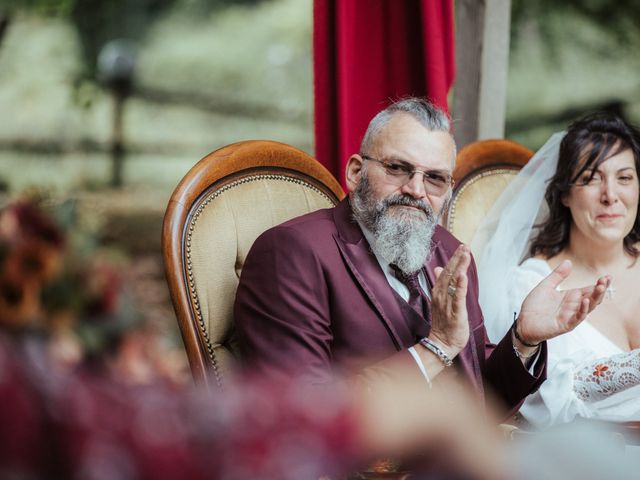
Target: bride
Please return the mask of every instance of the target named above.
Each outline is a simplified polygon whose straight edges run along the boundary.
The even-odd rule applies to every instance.
[[[520,412],[529,423],[540,428],[571,421],[578,417],[618,421],[640,420],[640,296],[637,289],[640,284],[640,219],[638,215],[640,155],[640,133],[617,116],[597,113],[571,124],[566,133],[555,134],[529,162],[502,194],[474,237],[471,249],[478,254],[479,284],[486,288],[480,292],[480,301],[490,339],[494,341],[501,338],[510,327],[521,302],[530,290],[564,260],[571,260],[572,273],[560,286],[561,290],[589,283],[606,274],[611,275],[612,281],[599,308],[590,313],[586,320],[573,331],[548,341],[548,379],[537,392],[528,398]]]

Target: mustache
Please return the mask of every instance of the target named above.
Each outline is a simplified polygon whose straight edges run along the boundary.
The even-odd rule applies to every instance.
[[[412,207],[417,208],[423,211],[427,217],[433,217],[434,215],[433,209],[424,200],[420,200],[401,194],[397,194],[387,198],[383,202],[383,207],[385,210],[392,206],[408,206]]]

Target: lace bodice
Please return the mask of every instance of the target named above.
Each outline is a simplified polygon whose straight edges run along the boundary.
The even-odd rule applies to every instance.
[[[574,373],[574,390],[579,398],[586,402],[595,402],[640,384],[640,348],[629,352],[599,359],[584,366]]]
[[[571,422],[577,417],[616,421],[640,420],[640,349],[625,353],[586,320],[573,331],[548,341],[547,378],[538,391],[528,397],[520,412],[527,421],[537,428],[546,428],[555,424]],[[517,311],[523,299],[536,284],[552,271],[544,260],[532,259],[527,260],[508,277],[507,308],[510,312]],[[492,327],[496,335],[503,334],[510,326],[509,320],[498,322],[487,319],[490,335]]]

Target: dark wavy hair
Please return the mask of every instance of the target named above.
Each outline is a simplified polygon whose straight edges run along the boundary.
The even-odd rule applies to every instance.
[[[532,256],[541,254],[548,258],[554,257],[568,245],[571,220],[570,209],[561,202],[578,178],[586,171],[592,171],[592,177],[597,167],[608,158],[628,149],[633,152],[636,170],[640,175],[640,131],[614,114],[604,113],[595,113],[587,116],[571,124],[561,142],[557,169],[546,190],[545,199],[549,208],[549,217],[545,223],[537,226],[540,230],[532,242],[530,252]],[[635,246],[640,240],[640,219],[637,213],[632,230],[624,239],[624,250],[634,257],[639,257],[640,251]]]

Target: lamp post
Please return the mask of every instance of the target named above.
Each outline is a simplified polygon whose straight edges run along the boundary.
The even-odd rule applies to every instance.
[[[112,40],[103,47],[98,56],[98,70],[99,80],[111,92],[113,100],[113,112],[112,135],[110,145],[112,164],[111,186],[116,187],[121,187],[123,183],[123,168],[125,152],[123,118],[125,101],[132,92],[136,61],[136,52],[134,46],[126,40]]]

